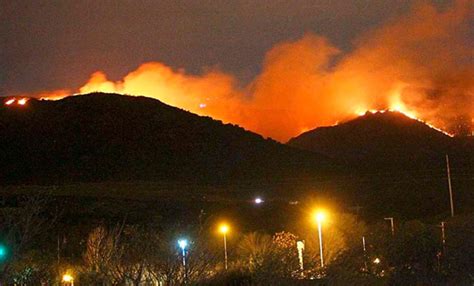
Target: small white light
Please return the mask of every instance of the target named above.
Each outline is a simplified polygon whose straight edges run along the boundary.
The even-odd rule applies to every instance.
[[[184,250],[188,245],[188,241],[184,239],[182,239],[178,241],[178,244],[180,248]]]
[[[65,282],[72,282],[74,280],[72,276],[73,275],[68,274],[64,274],[62,278],[62,281]]]
[[[264,202],[263,199],[259,198],[261,197],[256,197],[258,198],[255,198],[254,202],[257,204],[260,204]]]

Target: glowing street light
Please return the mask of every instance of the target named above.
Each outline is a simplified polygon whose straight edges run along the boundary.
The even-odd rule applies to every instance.
[[[261,197],[257,197],[256,199],[255,197],[254,203],[258,205],[264,202],[264,201]]]
[[[74,279],[72,275],[68,274],[64,274],[62,277],[62,282],[66,284],[67,285],[74,286]]]
[[[187,276],[186,259],[186,250],[189,244],[187,239],[181,239],[179,240],[178,241],[178,245],[179,247],[182,251],[182,263],[184,270],[184,284],[187,284]]]
[[[229,269],[228,268],[228,263],[227,248],[227,244],[226,239],[227,233],[228,233],[230,228],[229,227],[227,224],[224,223],[219,226],[219,232],[223,234],[224,246],[224,254],[225,270]]]
[[[382,261],[378,258],[375,258],[373,262],[374,264],[378,264]]]
[[[325,220],[326,216],[324,212],[322,211],[318,211],[314,213],[314,219],[317,223],[318,227],[319,243],[320,253],[320,258],[321,268],[325,267],[324,266],[323,250],[322,237],[322,222]]]
[[[320,211],[316,212],[314,216],[316,221],[319,223],[323,221],[324,221],[326,216],[324,212]]]
[[[5,245],[0,243],[0,262],[2,262],[6,260],[7,258],[8,253],[8,249]]]
[[[182,239],[178,241],[178,244],[180,248],[184,251],[186,250],[184,249],[186,249],[188,245],[188,241],[186,239]]]

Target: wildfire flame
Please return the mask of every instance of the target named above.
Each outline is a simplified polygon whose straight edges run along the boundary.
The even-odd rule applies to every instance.
[[[379,113],[392,112],[397,112],[402,114],[407,117],[425,124],[431,128],[443,133],[444,134],[451,137],[454,137],[454,134],[448,132],[442,129],[437,127],[429,122],[421,119],[418,114],[414,111],[409,109],[400,99],[400,95],[399,91],[391,94],[390,100],[390,104],[389,108],[385,109],[375,110],[377,109],[366,109],[364,110],[359,108],[354,112],[358,116],[362,116],[369,112],[373,114]]]
[[[401,100],[400,89],[396,89],[398,90],[392,93],[391,92],[390,100],[390,104],[389,108],[385,109],[363,109],[359,108],[353,113],[358,116],[362,116],[369,112],[373,114],[380,113],[384,113],[388,111],[391,112],[397,112],[402,114],[407,117],[425,124],[434,129],[450,137],[454,137],[454,134],[448,132],[442,129],[437,127],[429,122],[421,119],[418,114],[414,111],[409,109]]]
[[[25,105],[27,103],[28,99],[27,98],[23,98],[19,100],[16,102],[20,105]]]
[[[14,104],[16,101],[17,105],[22,106],[26,105],[27,101],[28,103],[29,98],[22,98],[18,99],[14,98],[9,98],[11,99],[7,99],[4,103],[5,105],[10,106]]]
[[[402,114],[412,119],[420,122],[430,127],[431,128],[436,130],[450,137],[454,137],[455,135],[437,127],[431,124],[416,117],[413,113],[409,112],[406,112],[402,110],[389,108],[389,109],[376,110],[374,109],[367,110],[364,112],[359,111],[355,112],[355,115],[360,116],[362,116],[368,113],[376,114],[377,113],[393,112],[397,112]],[[337,122],[337,123],[333,125],[339,125],[339,122]]]
[[[328,126],[368,112],[398,111],[411,118],[421,121],[452,137],[451,131],[456,118],[465,117],[471,125],[474,114],[474,69],[472,65],[472,50],[466,41],[472,9],[470,1],[460,0],[447,9],[440,10],[426,3],[418,4],[407,14],[362,36],[350,52],[342,53],[325,38],[310,33],[295,41],[288,41],[277,44],[266,54],[261,73],[247,84],[240,83],[233,75],[214,69],[208,69],[200,75],[191,75],[180,69],[176,70],[160,62],[145,63],[118,81],[108,80],[104,72],[99,71],[91,75],[90,80],[75,92],[82,94],[96,91],[148,96],[195,113],[234,123],[261,134],[284,142],[302,131],[322,126]],[[39,98],[59,99],[72,92],[61,91],[44,94]]]

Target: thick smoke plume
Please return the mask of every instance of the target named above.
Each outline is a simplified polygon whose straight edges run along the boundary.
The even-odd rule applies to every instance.
[[[404,112],[445,130],[454,130],[459,119],[471,122],[474,117],[474,90],[473,15],[474,11],[472,1],[459,1],[442,11],[426,3],[416,5],[407,16],[389,21],[385,26],[369,32],[357,39],[351,52],[342,53],[325,38],[308,33],[302,39],[277,44],[266,55],[261,72],[253,81],[243,88],[232,75],[211,69],[200,75],[190,75],[157,62],[145,63],[117,82],[109,81],[103,72],[96,72],[78,92],[83,93],[98,91],[150,96],[169,104],[199,114],[234,123],[261,134],[283,141],[306,130],[343,121],[372,109],[391,109]]]

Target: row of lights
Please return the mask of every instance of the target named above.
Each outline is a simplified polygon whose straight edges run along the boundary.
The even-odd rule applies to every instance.
[[[324,268],[323,244],[322,229],[322,224],[326,219],[326,212],[322,210],[317,210],[313,212],[312,219],[317,224],[318,230],[319,245],[320,257],[320,264],[321,268]],[[226,223],[222,223],[218,226],[218,230],[223,236],[224,258],[224,267],[226,271],[228,268],[227,241],[227,235],[230,230],[230,225]],[[186,257],[186,253],[188,249],[190,244],[188,239],[182,238],[177,241],[178,246],[181,250],[182,263],[184,270],[184,282],[187,283]],[[63,283],[67,285],[74,286],[74,280],[71,274],[65,274],[62,278]],[[264,202],[263,198],[258,197],[254,199],[254,204],[260,204]],[[379,258],[376,258],[372,263],[378,264],[381,262]],[[298,251],[300,252],[305,246],[298,245]],[[302,256],[299,252],[300,264],[302,268]],[[365,250],[365,240],[364,242],[364,252]],[[392,232],[393,230],[393,223],[392,225]],[[301,244],[301,241],[297,242]]]
[[[324,268],[323,244],[322,227],[323,222],[324,222],[327,216],[325,210],[315,210],[312,215],[312,220],[316,223],[318,228],[319,248],[320,264],[321,268]],[[184,283],[187,284],[187,271],[186,254],[190,244],[188,239],[182,238],[178,240],[178,246],[181,250],[182,263],[184,270]],[[228,267],[227,250],[227,235],[230,230],[229,224],[225,223],[221,223],[218,227],[218,231],[222,234],[223,238],[224,254],[224,267],[226,271]],[[66,285],[74,286],[74,277],[70,274],[64,274],[62,278],[62,282]],[[301,252],[304,246],[302,241],[298,241],[297,247],[298,249],[300,264],[301,268],[303,267],[302,254]],[[258,197],[254,199],[254,203],[258,205],[264,202],[263,198]],[[381,262],[379,258],[375,258],[373,262],[374,264],[378,264]],[[365,250],[365,240],[364,242],[364,252]],[[393,223],[392,225],[392,232],[393,230]]]
[[[322,237],[322,224],[326,217],[326,213],[322,210],[314,211],[313,218],[316,223],[317,223],[318,229],[320,254],[321,268],[325,267],[324,266],[323,250]],[[227,243],[227,235],[230,230],[230,226],[226,223],[221,223],[218,228],[218,231],[223,235],[224,257],[224,267],[226,271],[228,268]],[[185,276],[186,274],[186,252],[188,248],[189,244],[188,239],[178,239],[178,245],[182,252],[182,262],[184,269]],[[259,204],[264,201],[259,198],[255,199],[255,203]],[[186,282],[186,276],[185,279]]]
[[[184,273],[185,277],[185,281],[187,280],[186,261],[186,252],[189,246],[189,241],[186,239],[178,239],[178,245],[182,252],[182,263],[185,270]],[[225,266],[226,271],[228,267],[227,258],[227,234],[230,230],[230,226],[226,223],[222,223],[219,227],[219,232],[223,234],[224,244]],[[74,278],[71,273],[67,273],[62,276],[62,283],[69,286],[74,286]],[[6,259],[7,251],[6,247],[0,244],[0,262],[2,259]],[[262,204],[265,201],[260,197],[254,198],[254,203],[258,205]],[[6,105],[12,105],[15,101],[15,99],[11,99],[5,102]],[[26,101],[18,100],[17,103],[21,105],[25,105]]]
[[[313,213],[312,217],[313,221],[317,224],[318,230],[319,245],[320,257],[320,264],[321,268],[324,268],[323,244],[322,229],[322,224],[326,219],[326,212],[322,210],[318,210]],[[177,241],[178,246],[181,250],[182,263],[184,270],[184,283],[187,284],[187,268],[186,254],[190,244],[188,239],[182,238]],[[218,226],[218,230],[223,236],[224,258],[224,267],[226,271],[228,268],[227,243],[227,235],[230,230],[230,225],[226,223],[222,223]],[[69,274],[64,274],[61,281],[67,285],[74,286],[74,280],[73,276]],[[298,241],[298,249],[301,269],[303,265],[301,252],[305,245],[300,245],[301,241]],[[264,201],[259,198],[255,199],[255,203],[259,204]],[[381,262],[379,258],[376,258],[373,262],[374,264],[378,264]],[[364,252],[365,250],[365,240],[364,242]],[[257,202],[258,199],[261,202]]]

